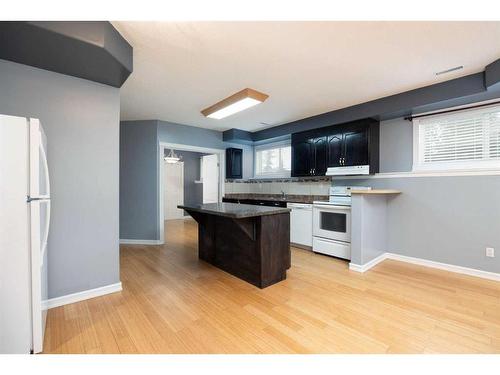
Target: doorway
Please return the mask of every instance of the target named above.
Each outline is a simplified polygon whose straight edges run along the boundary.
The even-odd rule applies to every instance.
[[[184,205],[184,162],[170,163],[164,161],[164,190],[163,192],[164,196],[164,220],[168,220],[183,219],[184,214],[182,209],[177,208],[178,205]]]
[[[202,203],[215,203],[219,202],[219,162],[217,154],[212,154],[210,155],[206,155],[201,157],[201,174],[202,194]]]
[[[165,243],[165,235],[164,226],[168,216],[166,214],[166,206],[167,197],[165,193],[166,187],[165,180],[166,176],[164,156],[167,149],[167,154],[171,149],[180,155],[185,152],[199,154],[197,161],[199,169],[199,176],[196,181],[191,176],[188,172],[186,164],[188,160],[184,160],[183,172],[185,183],[187,176],[189,185],[197,185],[191,188],[187,197],[184,189],[183,204],[198,203],[214,203],[221,202],[224,195],[225,153],[225,149],[215,149],[178,144],[159,142],[159,159],[160,163],[158,168],[159,178],[158,198],[159,202],[158,211],[158,231],[161,244]],[[199,193],[196,202],[191,199],[193,190]],[[174,206],[177,208],[177,204],[171,203],[172,211]],[[204,159],[205,155],[208,158]],[[180,199],[176,198],[177,202]],[[185,216],[180,217],[185,219]]]

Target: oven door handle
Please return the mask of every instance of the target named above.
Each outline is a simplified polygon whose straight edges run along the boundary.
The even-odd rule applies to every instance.
[[[323,205],[317,204],[313,206],[314,208],[327,209],[332,210],[330,211],[339,210],[349,210],[352,208],[349,206],[341,206]]]

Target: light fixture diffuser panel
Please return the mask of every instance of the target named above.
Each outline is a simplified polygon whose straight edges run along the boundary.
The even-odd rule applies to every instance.
[[[239,101],[217,111],[216,111],[206,117],[217,119],[221,119],[251,107],[261,103],[260,101],[250,98],[246,98]]]
[[[267,99],[268,95],[262,93],[252,89],[247,88],[201,111],[202,114],[207,117],[217,119],[221,119],[256,105],[261,103]]]

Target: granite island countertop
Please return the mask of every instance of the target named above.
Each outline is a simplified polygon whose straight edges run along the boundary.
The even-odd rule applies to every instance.
[[[200,204],[178,205],[177,207],[184,210],[232,218],[245,218],[278,214],[289,213],[292,209],[281,207],[274,207],[250,205],[234,203],[211,203],[207,204]]]

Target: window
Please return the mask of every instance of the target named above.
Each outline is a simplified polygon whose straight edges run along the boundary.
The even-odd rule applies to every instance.
[[[414,170],[418,171],[427,170],[485,169],[500,168],[500,106],[497,105],[474,109],[466,109],[457,112],[414,119]]]
[[[274,143],[255,147],[255,178],[261,178],[286,177],[290,177],[291,169],[291,148],[290,141]]]

